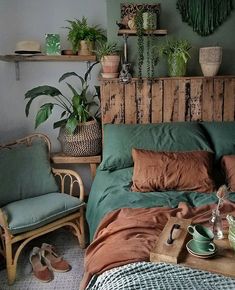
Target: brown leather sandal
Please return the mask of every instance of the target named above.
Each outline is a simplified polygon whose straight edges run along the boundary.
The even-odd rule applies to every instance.
[[[71,267],[67,261],[65,260],[55,252],[55,248],[51,245],[49,244],[43,243],[41,247],[42,256],[44,259],[49,268],[56,272],[66,272],[72,269],[71,268]]]
[[[29,259],[32,266],[34,276],[39,280],[46,283],[52,281],[53,279],[53,273],[43,261],[41,253],[41,249],[37,247],[34,247],[30,254],[30,258]]]

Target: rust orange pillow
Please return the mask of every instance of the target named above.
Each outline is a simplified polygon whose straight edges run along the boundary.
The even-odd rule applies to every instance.
[[[215,190],[215,187],[212,175],[213,153],[205,151],[175,152],[161,152],[139,149],[132,149],[132,154],[134,162],[134,168],[132,180],[133,182],[132,191],[142,192],[161,191],[174,190],[206,192],[211,192]]]
[[[224,170],[225,175],[227,183],[230,188],[231,191],[235,191],[235,155],[226,155],[224,156],[223,156],[221,161],[223,170]]]

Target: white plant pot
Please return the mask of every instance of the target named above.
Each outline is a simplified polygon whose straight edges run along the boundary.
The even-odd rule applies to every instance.
[[[222,47],[203,47],[205,48],[200,48],[199,53],[199,61],[203,75],[208,77],[212,77],[216,75],[218,73],[222,60]]]

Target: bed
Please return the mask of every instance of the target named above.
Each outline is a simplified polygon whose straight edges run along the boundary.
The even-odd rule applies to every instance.
[[[234,104],[235,94],[235,85],[234,78],[222,79],[184,79],[161,80],[154,82],[155,88],[146,82],[140,91],[136,81],[124,86],[112,80],[102,82],[102,118],[104,126],[103,151],[103,160],[97,171],[89,197],[86,214],[90,233],[90,244],[86,250],[85,261],[85,272],[80,288],[89,290],[102,289],[210,289],[235,289],[235,280],[224,276],[167,263],[149,263],[149,254],[157,242],[158,237],[170,217],[191,218],[193,223],[199,223],[207,225],[218,200],[215,193],[217,188],[226,181],[220,166],[223,156],[235,154],[235,131],[234,114],[229,113],[230,119],[226,119],[225,105],[229,102]],[[206,183],[207,188],[201,188],[202,181],[195,173],[186,179],[194,180],[193,185],[197,183],[198,187],[190,187],[192,184],[186,186],[186,190],[171,185],[167,186],[165,182],[162,190],[145,190],[147,184],[141,184],[142,172],[149,174],[141,165],[145,158],[152,160],[155,153],[173,153],[182,158],[182,153],[191,152],[206,152],[208,159],[208,173],[214,185]],[[204,115],[199,112],[205,112],[205,102],[198,93],[193,102],[189,103],[188,96],[182,96],[182,82],[185,86],[187,82],[192,86],[199,85],[204,97],[212,82],[214,102],[218,102],[216,88],[219,81],[223,86],[223,92],[227,92],[228,86],[233,89],[226,101],[221,103],[221,117],[218,117],[218,106],[210,106]],[[157,89],[161,84],[164,89],[161,95],[162,104],[173,104],[172,119],[167,120],[162,116],[167,116],[170,108],[162,106],[160,112],[161,122],[155,123],[156,119],[154,103],[157,95]],[[220,209],[224,228],[228,226],[225,218],[228,213],[235,215],[235,192],[232,190]],[[185,166],[195,157],[183,156],[182,176],[186,176],[190,170],[185,170]],[[184,121],[178,106],[184,99]],[[177,92],[172,95],[173,101],[169,101],[169,84],[172,91]],[[198,122],[185,122],[195,120],[195,115],[200,116]],[[140,153],[148,154],[138,159]],[[198,166],[202,166],[199,159],[197,155]],[[142,182],[146,183],[146,175],[144,175]],[[180,177],[173,174],[174,180]],[[138,173],[136,167],[139,161],[139,168]],[[173,84],[178,89],[172,90]],[[200,106],[204,101],[203,111]],[[137,104],[133,111],[133,103]],[[191,112],[189,118],[186,112]],[[133,148],[138,149],[133,154]],[[198,91],[194,88],[191,93]]]

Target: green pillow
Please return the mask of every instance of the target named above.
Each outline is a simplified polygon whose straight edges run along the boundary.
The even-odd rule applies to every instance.
[[[205,122],[201,123],[202,125],[205,129],[211,141],[215,155],[216,161],[217,161],[224,155],[228,155],[235,154],[235,122],[231,121],[232,122]]]
[[[47,146],[41,139],[35,141],[29,146],[22,144],[16,145],[8,148],[0,149],[0,207],[1,207],[11,202],[23,199],[58,191],[58,187],[51,171],[50,161],[49,160]]]
[[[204,134],[204,132],[199,123],[179,122],[175,123],[144,124],[130,124],[108,124],[104,125],[104,135],[103,158],[102,162],[99,168],[102,170],[114,170],[133,166],[133,160],[131,154],[132,147],[133,148],[162,151],[180,151],[203,150],[212,151],[212,149]]]

